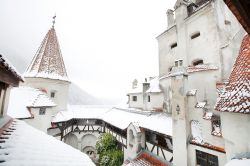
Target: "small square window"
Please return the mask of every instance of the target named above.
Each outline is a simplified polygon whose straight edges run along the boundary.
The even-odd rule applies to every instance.
[[[135,101],[137,101],[137,96],[132,96],[132,100]]]
[[[40,115],[45,115],[46,111],[46,108],[42,107],[41,109],[40,107],[39,114]]]
[[[200,36],[200,32],[197,32],[191,35],[191,39],[194,39]]]
[[[52,97],[50,98],[55,98],[55,92],[51,92],[50,96]]]
[[[171,44],[170,48],[171,46],[171,50],[172,49],[176,47],[177,47],[177,43],[172,43],[174,44]]]

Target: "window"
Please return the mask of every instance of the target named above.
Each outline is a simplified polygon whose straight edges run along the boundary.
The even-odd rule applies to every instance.
[[[178,61],[175,61],[175,67],[178,67]]]
[[[135,142],[135,137],[132,130],[130,128],[129,133],[129,146],[132,148]]]
[[[148,96],[148,102],[150,102],[150,96]]]
[[[51,98],[54,98],[55,96],[55,92],[53,90],[50,95]]]
[[[182,66],[183,64],[183,60],[179,60],[179,66]]]
[[[212,135],[216,136],[220,136],[218,137],[222,136],[221,129],[221,124],[220,117],[215,115],[213,115],[211,119],[212,127]]]
[[[169,67],[168,70],[170,73],[172,71],[172,67]]]
[[[39,114],[40,115],[45,115],[46,111],[46,108],[42,107],[41,109],[40,107]]]
[[[137,96],[132,96],[132,100],[135,101],[137,101]]]
[[[200,36],[200,32],[197,32],[191,35],[191,39],[194,39]]]
[[[85,153],[88,154],[90,156],[95,153],[93,152],[95,151],[90,150]]]
[[[177,47],[177,43],[172,43],[174,44],[171,44],[170,48],[171,46],[171,50],[172,49],[176,47]]]
[[[216,166],[220,165],[218,163],[218,157],[214,155],[212,155],[208,153],[203,152],[198,150],[196,150],[196,164],[199,166]]]
[[[193,66],[195,66],[203,64],[203,60],[201,59],[196,59],[198,60],[194,60],[192,63]]]

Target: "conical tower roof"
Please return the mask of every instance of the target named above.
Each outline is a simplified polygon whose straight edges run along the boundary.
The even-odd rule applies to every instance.
[[[24,75],[24,77],[36,77],[43,78],[56,79],[68,81],[67,73],[65,67],[63,59],[58,41],[56,33],[54,26],[54,22],[53,21],[53,25],[51,28],[47,33],[40,46],[33,59],[31,63],[27,69]]]
[[[234,65],[233,70],[230,76],[228,84],[226,86],[225,91],[221,93],[219,98],[218,99],[215,109],[219,111],[233,112],[244,113],[250,113],[250,36],[246,35],[243,40],[241,46],[239,56],[238,56]]]

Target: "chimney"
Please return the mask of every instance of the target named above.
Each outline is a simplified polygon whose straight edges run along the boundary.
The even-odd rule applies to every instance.
[[[172,25],[173,25],[174,21],[174,11],[170,9],[167,10],[167,15],[168,27]]]
[[[136,80],[138,79],[134,79],[134,81],[132,83],[132,89],[138,88],[137,87],[138,81]]]

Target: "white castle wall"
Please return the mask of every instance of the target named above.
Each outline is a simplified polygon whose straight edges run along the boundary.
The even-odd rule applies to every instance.
[[[51,121],[52,115],[54,115],[53,109],[55,108],[46,108],[45,114],[43,115],[39,115],[39,110],[41,109],[37,108],[30,108],[31,113],[34,115],[34,118],[30,119],[24,119],[24,121],[28,123],[30,125],[46,133],[47,133],[47,130],[50,126],[51,128]]]
[[[25,78],[25,82],[22,84],[25,86],[29,86],[35,88],[41,89],[45,89],[47,93],[47,94],[52,100],[52,101],[56,103],[57,105],[55,108],[56,111],[62,110],[66,110],[67,108],[68,93],[70,82],[59,80],[50,79],[42,78]],[[50,97],[51,92],[55,92],[55,97],[53,98]]]
[[[229,160],[233,157],[238,153],[250,152],[250,142],[249,144],[250,136],[250,131],[249,133],[250,125],[250,115],[239,113],[234,113],[222,112],[221,115],[221,119],[222,125],[221,123],[222,129],[222,133],[225,140],[225,144],[227,155],[227,160]]]

